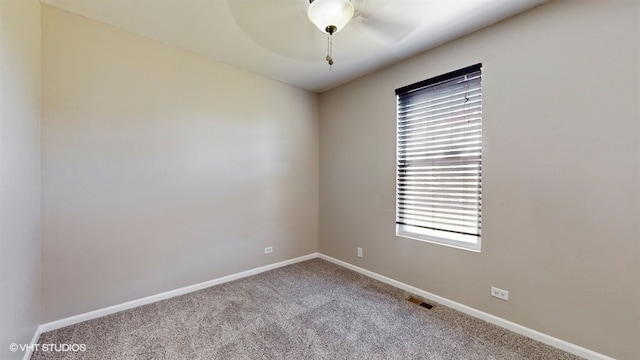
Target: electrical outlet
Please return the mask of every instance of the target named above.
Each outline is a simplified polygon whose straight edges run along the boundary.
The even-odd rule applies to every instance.
[[[264,252],[265,254],[269,254],[273,252],[273,247],[269,246],[270,247],[265,247]]]
[[[361,247],[357,247],[357,257],[362,258],[363,256],[363,249]]]
[[[509,300],[509,292],[506,290],[500,289],[495,287],[491,287],[491,296],[507,301]]]

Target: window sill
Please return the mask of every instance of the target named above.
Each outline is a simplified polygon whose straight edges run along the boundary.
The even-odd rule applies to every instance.
[[[468,251],[480,253],[481,251],[481,242],[479,237],[477,243],[471,243],[453,240],[445,238],[439,237],[423,234],[419,234],[409,231],[403,230],[401,225],[396,225],[396,236],[430,243],[449,247]]]

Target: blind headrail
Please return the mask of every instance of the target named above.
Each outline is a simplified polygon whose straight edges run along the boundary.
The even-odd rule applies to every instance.
[[[449,81],[453,78],[466,75],[470,73],[480,71],[483,64],[479,63],[464,68],[431,78],[409,85],[399,88],[395,90],[396,95],[404,94],[414,90],[434,85],[445,81]]]

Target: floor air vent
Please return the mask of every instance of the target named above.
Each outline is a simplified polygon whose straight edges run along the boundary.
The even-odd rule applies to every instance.
[[[425,308],[429,309],[433,308],[433,305],[427,303],[418,298],[413,296],[409,296],[407,299],[407,301],[408,301],[415,304]]]

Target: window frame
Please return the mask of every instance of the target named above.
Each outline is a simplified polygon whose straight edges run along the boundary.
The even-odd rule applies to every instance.
[[[481,231],[482,187],[482,63],[473,65],[396,89],[396,236],[477,252],[481,251],[482,236]],[[450,86],[450,84],[458,84],[461,77],[468,81],[466,76],[476,74],[479,92],[478,99],[479,117],[477,121],[479,125],[479,148],[477,156],[477,208],[473,210],[466,209],[462,206],[454,212],[459,210],[464,213],[468,211],[476,216],[475,233],[466,233],[446,229],[417,225],[416,222],[429,222],[421,220],[412,221],[411,215],[406,214],[409,210],[416,212],[424,211],[429,206],[411,204],[407,194],[410,180],[407,172],[411,167],[407,148],[416,146],[406,144],[402,146],[403,155],[401,157],[401,136],[406,136],[407,132],[401,135],[401,126],[407,127],[413,119],[408,115],[401,115],[401,105],[405,111],[407,104],[401,104],[401,100],[411,100],[412,93],[418,93],[421,97],[423,92],[428,96],[437,91],[437,86]],[[429,162],[433,168],[446,166],[448,159],[443,155],[441,159],[430,159]],[[429,129],[425,131],[427,138],[418,143],[418,146],[429,147]],[[425,186],[433,188],[437,181],[423,180]],[[466,161],[464,157],[458,158],[454,157],[450,158],[457,162]],[[460,146],[465,140],[457,140],[451,145]],[[440,206],[431,205],[432,212]],[[463,189],[465,195],[474,194]],[[435,218],[426,215],[430,222]],[[442,175],[442,170],[438,170],[437,175]],[[461,215],[466,220],[470,215]],[[425,216],[424,212],[416,216]],[[467,116],[466,108],[462,111]],[[466,104],[467,92],[464,96]],[[415,164],[414,169],[421,166]],[[430,151],[425,149],[425,154]],[[431,105],[427,109],[432,110]],[[428,121],[425,121],[424,129]],[[453,148],[453,152],[459,148]],[[466,175],[462,178],[467,179]]]

